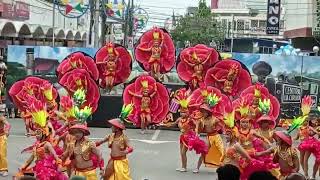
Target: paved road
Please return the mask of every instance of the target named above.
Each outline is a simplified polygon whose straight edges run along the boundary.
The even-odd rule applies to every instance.
[[[175,131],[155,130],[151,131],[147,134],[141,135],[138,130],[128,129],[126,133],[129,137],[134,148],[134,152],[129,157],[131,172],[133,180],[142,180],[146,179],[151,180],[181,180],[179,179],[188,180],[207,180],[216,178],[216,174],[214,169],[202,168],[199,174],[193,174],[192,171],[196,164],[198,156],[193,152],[189,152],[188,157],[189,165],[188,163],[189,172],[185,173],[176,172],[175,169],[180,166],[179,151],[178,152],[179,146],[178,142],[179,132]],[[16,172],[19,167],[23,164],[30,154],[20,154],[21,150],[36,141],[32,138],[28,138],[24,136],[25,130],[23,121],[19,119],[13,119],[8,121],[12,124],[11,133],[8,140],[9,178],[4,178],[0,177],[0,180],[11,179],[12,175]],[[107,134],[111,132],[111,129],[99,128],[91,128],[91,138],[96,139],[102,138]],[[103,152],[103,156],[106,160],[109,156],[109,150],[105,144],[100,148]]]

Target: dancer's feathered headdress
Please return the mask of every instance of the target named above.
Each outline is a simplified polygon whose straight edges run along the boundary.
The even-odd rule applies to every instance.
[[[29,111],[30,112],[34,122],[37,125],[38,129],[42,131],[44,135],[48,136],[49,134],[49,130],[47,126],[47,122],[48,114],[46,108],[45,103],[38,100],[34,97],[30,96],[29,99],[30,104]]]
[[[311,111],[312,103],[313,103],[312,100],[311,96],[306,96],[302,98],[301,108],[302,114],[303,116],[307,116],[310,112]]]
[[[113,119],[108,121],[110,124],[120,129],[124,130],[125,128],[124,120],[125,122],[127,118],[132,112],[133,110],[133,104],[129,104],[127,105],[123,105],[121,112],[119,116],[119,118]]]

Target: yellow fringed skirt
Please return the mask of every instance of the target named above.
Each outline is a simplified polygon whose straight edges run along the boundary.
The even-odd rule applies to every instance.
[[[224,154],[224,147],[222,139],[219,134],[208,134],[207,137],[209,145],[209,149],[208,154],[205,155],[204,159],[204,163],[206,167],[210,167],[215,168],[220,166],[221,164],[221,160]]]

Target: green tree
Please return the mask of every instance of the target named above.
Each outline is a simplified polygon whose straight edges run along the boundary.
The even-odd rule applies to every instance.
[[[220,41],[221,42],[224,38],[224,28],[219,24],[215,18],[215,16],[211,13],[211,9],[207,6],[205,0],[199,0],[199,6],[194,14],[187,14],[178,20],[176,28],[171,32],[173,39],[176,43],[179,42],[183,42],[188,41],[192,44],[198,44],[200,43],[209,45],[212,40],[216,42]]]
[[[13,83],[14,83],[19,80],[27,76],[27,73],[24,66],[21,64],[14,62],[8,62],[7,65],[8,70],[7,73],[7,87],[11,87]]]

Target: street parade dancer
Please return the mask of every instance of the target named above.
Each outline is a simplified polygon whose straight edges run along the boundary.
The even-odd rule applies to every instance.
[[[58,156],[55,149],[50,136],[50,130],[48,126],[47,119],[50,117],[46,109],[45,103],[41,102],[41,101],[34,98],[35,97],[30,97],[29,101],[31,105],[30,105],[29,109],[32,115],[34,123],[36,126],[36,137],[38,141],[36,143],[33,147],[33,152],[30,158],[26,162],[20,169],[21,173],[27,170],[33,161],[35,161],[35,164],[32,169],[35,177],[40,180],[53,180],[57,179],[62,180],[68,180],[67,176],[60,172],[60,168],[62,167],[62,160]]]
[[[124,104],[129,104],[133,103],[134,107],[133,111],[131,115],[129,115],[128,120],[132,122],[136,126],[141,128],[141,133],[144,134],[146,129],[150,125],[156,124],[160,124],[165,118],[169,111],[169,95],[167,90],[164,85],[156,81],[153,77],[144,74],[139,76],[136,80],[125,88],[123,95],[123,100]]]
[[[108,135],[101,141],[96,143],[98,147],[99,146],[107,141],[109,149],[111,149],[110,158],[104,172],[102,176],[106,180],[131,180],[130,170],[129,163],[127,156],[129,153],[133,152],[133,148],[130,146],[128,137],[124,134],[125,128],[124,122],[126,118],[130,115],[133,109],[133,104],[127,104],[129,105],[124,105],[120,114],[119,118],[107,121],[112,125],[112,134]]]
[[[203,154],[199,159],[197,167],[194,171],[194,173],[198,173],[201,165],[203,163],[208,167],[217,167],[221,165],[221,160],[224,154],[224,147],[220,133],[222,133],[224,125],[222,119],[223,119],[223,115],[225,111],[231,111],[232,107],[231,102],[228,97],[222,94],[218,89],[211,87],[207,87],[203,88],[200,88],[194,91],[192,95],[191,103],[196,104],[200,104],[199,109],[202,116],[200,120],[198,126],[198,133],[204,133],[207,135],[207,139],[209,148],[208,154]]]
[[[213,66],[215,63],[219,61],[219,55],[217,51],[202,44],[198,44],[198,45],[184,49],[180,54],[179,59],[177,66],[177,72],[181,80],[185,81],[192,90],[194,90],[204,85],[204,79],[207,72],[209,68]]]
[[[7,151],[7,138],[9,135],[10,129],[11,127],[9,123],[3,115],[1,115],[0,118],[0,148],[0,176],[6,177],[7,175],[8,177],[8,168]]]
[[[231,164],[238,167],[242,172],[244,168],[245,168],[243,162],[247,162],[248,165],[252,160],[252,159],[248,153],[243,148],[238,141],[238,130],[236,126],[235,127],[234,117],[235,115],[233,110],[231,113],[225,113],[225,121],[224,119],[225,127],[225,131],[224,131],[226,136],[227,146],[225,149],[225,151],[224,155],[221,160],[223,165],[227,164]]]
[[[212,68],[210,68],[206,74],[205,80],[205,84],[208,86],[212,86],[217,88],[223,93],[228,96],[232,101],[233,97],[237,98],[242,92],[244,90],[250,86],[251,86],[251,79],[250,74],[248,70],[242,67],[241,63],[235,60],[229,59],[225,59],[222,61],[220,61],[215,64]]]
[[[300,140],[300,145],[299,143],[298,149],[300,152],[300,163],[304,172],[305,177],[309,177],[309,176],[308,172],[309,168],[308,164],[310,156],[314,149],[317,144],[318,140],[314,137],[318,133],[313,125],[313,124],[317,124],[313,123],[314,115],[310,113],[312,104],[312,100],[310,96],[306,96],[302,98],[301,109],[302,113],[302,117],[306,120],[304,120],[302,126],[299,127],[297,135],[295,139],[296,140]]]
[[[256,159],[251,155],[250,155],[248,151],[244,149],[242,145],[239,142],[239,131],[237,127],[236,125],[235,127],[235,111],[233,110],[232,112],[228,112],[224,114],[225,121],[224,119],[225,127],[225,132],[227,140],[227,144],[226,151],[222,159],[223,164],[230,164],[234,165],[238,167],[241,173],[241,180],[247,180],[250,175],[255,172],[259,171],[263,171],[267,170],[267,169],[264,162]]]
[[[63,142],[62,149],[64,152],[69,150],[73,148],[76,140],[74,136],[72,136],[69,132],[70,128],[78,123],[76,118],[74,105],[73,101],[70,96],[62,96],[60,100],[60,110],[56,112],[57,116],[62,119],[63,119],[65,123],[64,126],[57,130],[57,134],[60,134],[57,138],[57,145],[60,145],[60,142]],[[70,157],[68,157],[64,162],[64,171],[67,171],[68,176],[70,177],[72,172],[71,173],[72,169]]]
[[[135,58],[141,66],[146,72],[149,72],[152,77],[160,81],[160,75],[168,72],[174,67],[175,63],[175,49],[173,41],[169,34],[166,30],[156,27],[155,27],[150,30],[146,32],[141,36],[135,49]]]
[[[273,162],[275,163],[279,163],[280,171],[280,175],[278,178],[281,180],[283,180],[288,176],[293,173],[299,172],[300,165],[299,163],[299,159],[297,149],[295,149],[292,145],[292,139],[290,135],[290,133],[301,125],[301,117],[295,119],[291,126],[288,130],[287,132],[283,131],[276,131],[274,134],[277,144],[275,147],[271,147],[271,148],[265,151],[259,152],[255,155],[257,156],[261,156],[269,154],[273,154],[274,157]]]
[[[266,99],[259,99],[259,102],[258,109],[261,114],[261,116],[256,120],[254,125],[257,127],[256,130],[257,134],[265,139],[265,142],[258,138],[255,138],[253,142],[256,152],[264,151],[265,150],[269,149],[271,145],[274,141],[273,130],[276,126],[276,119],[279,117],[275,116],[275,115],[279,114],[280,108],[279,110],[280,104],[278,101],[274,96],[271,95],[264,97]],[[269,170],[270,171],[271,171],[274,176],[278,177],[279,175],[278,164],[274,163],[273,161],[273,157],[272,155],[268,155],[266,156],[262,156],[258,158],[257,159],[264,162]],[[259,95],[259,90],[255,89],[255,93]],[[270,114],[270,111],[276,112],[274,114]],[[268,98],[272,98],[272,102],[270,99]]]
[[[87,136],[91,135],[90,134],[86,121],[97,108],[100,95],[98,87],[95,80],[98,80],[98,73],[97,68],[92,59],[84,54],[74,53],[64,60],[63,66],[61,68],[64,73],[59,76],[59,82],[68,92],[71,99],[65,100],[70,104],[62,108],[69,113],[71,120],[75,117],[79,123],[68,128],[68,133],[73,136],[67,144],[66,151],[60,156],[63,161],[66,166],[69,159],[71,162],[71,175],[80,176],[84,177],[89,180],[97,180],[98,176],[96,170],[98,167],[102,172],[103,168],[103,160],[100,152],[93,141],[90,141]],[[73,56],[79,56],[79,59],[74,59]]]
[[[96,54],[95,59],[99,73],[99,78],[100,84],[99,82],[100,87],[107,90],[107,91],[111,91],[113,87],[117,85],[125,82],[129,77],[132,69],[131,68],[132,60],[131,56],[127,50],[123,47],[117,44],[111,43],[112,42],[108,43],[103,47],[98,50]]]
[[[171,105],[172,107],[170,111],[175,113],[175,109],[179,109],[180,117],[176,120],[174,124],[166,125],[167,126],[171,126],[177,124],[181,132],[180,139],[179,138],[180,146],[181,168],[177,168],[176,171],[183,172],[187,172],[187,150],[194,150],[198,154],[207,154],[208,150],[208,147],[204,141],[200,139],[197,135],[196,128],[197,121],[201,118],[200,112],[196,110],[195,106],[190,104],[191,95],[189,90],[183,88],[178,90],[177,91],[175,97],[175,101],[173,101]]]

